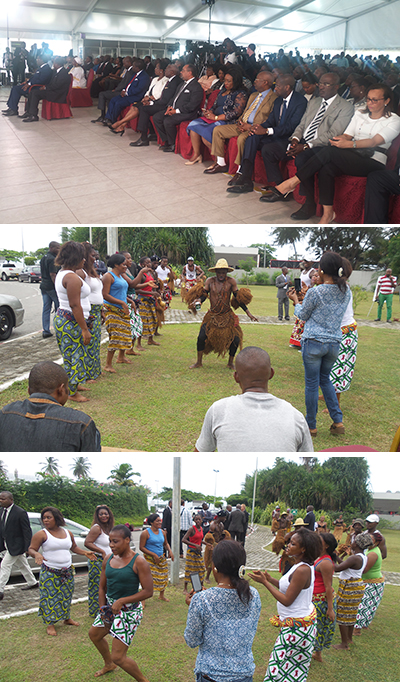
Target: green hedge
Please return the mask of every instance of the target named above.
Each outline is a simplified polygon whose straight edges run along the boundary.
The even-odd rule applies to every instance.
[[[143,487],[119,487],[107,484],[101,484],[91,480],[72,481],[66,477],[45,475],[42,480],[30,482],[23,480],[16,481],[0,480],[0,489],[9,490],[14,496],[15,503],[30,512],[39,512],[46,506],[54,506],[60,509],[65,517],[87,525],[87,520],[93,518],[95,507],[101,504],[107,504],[112,510],[115,517],[141,518],[148,514],[147,503],[147,493]]]

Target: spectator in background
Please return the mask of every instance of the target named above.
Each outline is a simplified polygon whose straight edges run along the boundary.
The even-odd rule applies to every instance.
[[[236,540],[242,542],[244,532],[245,520],[245,516],[241,509],[241,505],[237,504],[231,515],[230,522],[228,530],[231,535],[232,540]]]
[[[374,321],[381,321],[382,311],[383,307],[386,301],[386,310],[387,322],[391,323],[393,294],[397,283],[397,278],[392,275],[392,269],[388,268],[385,273],[385,275],[380,276],[377,282],[375,294],[375,300],[378,300],[378,308],[377,319]]]
[[[213,520],[213,515],[209,509],[209,505],[205,502],[202,503],[202,508],[199,512],[199,514],[202,519],[202,527],[204,535],[205,536],[209,529],[211,521]]]
[[[241,510],[244,515],[244,528],[242,541],[243,547],[245,544],[246,536],[249,523],[249,513],[247,512],[245,504],[241,504]]]
[[[308,505],[306,509],[307,514],[304,518],[304,522],[305,526],[308,530],[313,531],[315,530],[315,519],[314,508],[312,505]]]
[[[54,240],[49,243],[49,250],[47,254],[43,256],[40,262],[41,276],[40,290],[41,290],[43,306],[42,317],[43,332],[42,334],[43,338],[48,338],[54,336],[50,331],[50,319],[51,309],[53,302],[56,312],[59,306],[59,302],[55,287],[55,280],[59,267],[55,265],[55,261],[60,249],[60,244]]]
[[[182,540],[186,533],[193,524],[192,516],[189,510],[185,505],[185,500],[181,499],[180,518],[180,558],[183,558],[183,547]]]
[[[32,533],[27,513],[25,510],[14,504],[14,499],[12,493],[8,491],[1,491],[0,496],[0,552],[2,552],[2,560],[0,566],[0,602],[4,597],[4,588],[7,583],[13,568],[16,568],[20,570],[27,584],[21,587],[22,590],[28,590],[38,588],[38,583],[27,561],[25,554],[29,547],[32,537]],[[2,447],[0,451],[4,451]]]
[[[366,525],[368,532],[372,535],[375,533],[377,526],[380,520],[378,514],[371,514],[365,519]],[[385,538],[381,535],[381,538],[377,546],[381,550],[382,559],[385,559],[387,556],[387,547],[385,542]]]
[[[94,267],[100,277],[107,273],[107,266],[106,266],[104,261],[100,259],[100,257],[99,252],[95,252],[95,256],[96,256],[94,263]]]
[[[275,281],[275,285],[278,289],[277,295],[278,301],[278,319],[281,320],[283,319],[283,307],[285,310],[285,320],[290,320],[289,311],[289,300],[287,294],[289,288],[292,284],[288,275],[289,271],[287,267],[282,267],[282,274],[277,277]]]
[[[165,508],[163,512],[162,523],[162,529],[166,531],[167,541],[169,545],[171,545],[172,527],[172,500],[169,500],[168,504]]]

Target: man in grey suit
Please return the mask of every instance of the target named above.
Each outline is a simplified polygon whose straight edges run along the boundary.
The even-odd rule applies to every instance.
[[[354,112],[353,104],[341,98],[338,94],[340,79],[337,73],[326,73],[321,76],[319,82],[320,97],[311,99],[301,120],[290,139],[291,144],[287,154],[295,158],[296,168],[300,169],[314,154],[318,147],[327,146],[332,138],[343,133],[351,119]],[[316,214],[316,205],[314,197],[314,176],[300,185],[300,193],[306,196],[306,202],[302,207],[291,215],[291,219],[305,221]]]
[[[124,90],[131,80],[133,75],[132,68],[132,62],[133,60],[131,56],[126,56],[123,60],[123,65],[126,71],[122,79],[114,90],[100,91],[97,108],[100,110],[101,114],[97,119],[90,121],[93,123],[103,123],[105,120],[105,116],[109,101],[123,90]]]
[[[283,319],[283,305],[285,309],[285,320],[290,320],[289,311],[289,300],[287,296],[287,292],[291,284],[289,277],[287,276],[289,271],[287,267],[282,267],[282,274],[277,277],[275,281],[275,284],[278,289],[277,295],[278,301],[278,319],[281,320]]]

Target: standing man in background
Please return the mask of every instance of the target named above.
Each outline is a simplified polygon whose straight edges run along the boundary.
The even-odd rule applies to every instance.
[[[278,289],[277,295],[278,301],[278,319],[281,320],[283,319],[283,305],[285,309],[285,320],[290,320],[289,311],[289,300],[287,294],[288,290],[291,285],[291,283],[287,275],[289,271],[287,267],[282,267],[282,274],[277,277],[275,281],[275,284]]]
[[[0,493],[0,552],[4,553],[0,568],[0,602],[4,597],[4,589],[10,576],[13,567],[19,568],[27,583],[21,590],[27,590],[38,588],[38,583],[29,565],[25,555],[31,542],[32,534],[27,512],[21,508],[15,505],[12,493],[4,491]]]
[[[55,241],[51,241],[49,245],[49,252],[40,260],[41,278],[40,286],[43,302],[42,320],[43,330],[43,339],[54,336],[50,331],[50,317],[52,304],[53,302],[57,311],[59,303],[55,287],[55,281],[56,275],[59,269],[55,264],[55,260],[60,249],[60,244]]]

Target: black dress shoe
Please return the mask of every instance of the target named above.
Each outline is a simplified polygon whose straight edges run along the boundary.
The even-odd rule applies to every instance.
[[[263,202],[271,203],[278,202],[286,202],[290,201],[290,197],[288,196],[283,195],[279,190],[275,190],[275,188],[270,188],[270,191],[266,194],[262,195],[259,200]]]
[[[98,119],[91,120],[91,123],[103,123],[105,119],[104,119],[103,115],[102,115],[97,118]]]
[[[28,117],[24,118],[22,122],[25,123],[35,122],[39,121],[39,117],[36,115],[28,115]]]
[[[142,140],[140,137],[137,141],[133,142],[130,143],[130,146],[135,147],[149,146],[149,141],[147,140]]]
[[[232,193],[243,193],[252,192],[253,190],[253,182],[251,181],[245,180],[241,178],[234,185],[230,186],[228,186],[226,191]]]
[[[108,127],[112,126],[113,122],[109,119],[104,119],[102,122],[103,126]]]
[[[6,116],[10,117],[11,116],[17,116],[18,114],[19,113],[15,110],[10,109],[3,111],[3,115]]]
[[[165,145],[162,149],[163,152],[174,152],[175,150],[175,145]]]
[[[157,141],[157,135],[155,134],[150,134],[147,139],[149,140],[147,141]]]
[[[37,589],[39,587],[39,583],[37,582],[33,585],[26,585],[22,587],[21,588],[22,591],[32,590],[33,589]]]
[[[203,171],[205,174],[211,174],[224,173],[228,171],[228,167],[227,165],[221,166],[217,164],[213,166],[208,168]]]
[[[240,173],[236,173],[227,184],[228,186],[232,186],[236,184],[239,180],[241,178],[241,174]]]
[[[286,316],[285,315],[285,320],[290,321],[290,317]]]
[[[45,338],[49,338],[53,336],[54,335],[50,332],[45,332],[45,330],[42,334],[42,337]]]
[[[20,116],[18,116],[22,119],[28,118],[29,114],[28,112],[23,112],[25,113]]]
[[[290,218],[294,220],[300,220],[302,221],[307,220],[312,217],[316,214],[316,207],[314,206],[307,206],[307,204],[302,205],[300,209],[292,214],[291,214]]]

